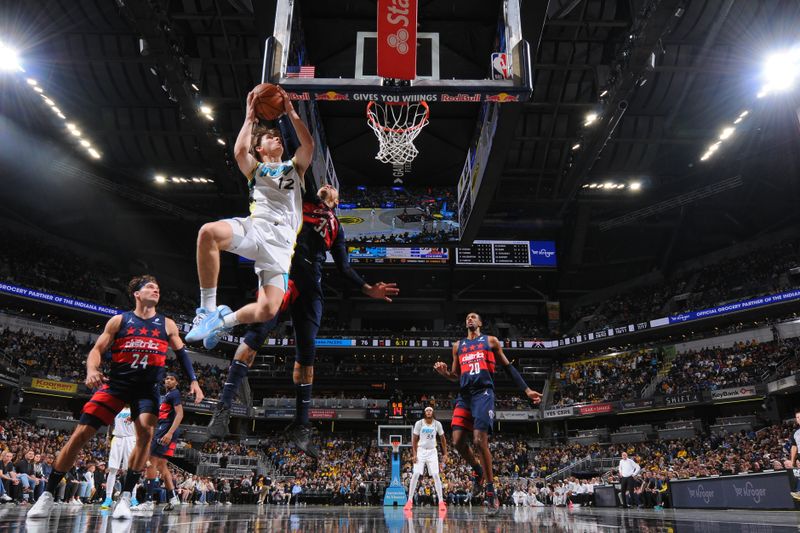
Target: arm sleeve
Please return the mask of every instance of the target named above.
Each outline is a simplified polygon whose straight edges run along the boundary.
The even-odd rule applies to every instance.
[[[190,381],[196,381],[197,379],[196,375],[195,375],[191,360],[188,355],[188,353],[184,347],[178,350],[174,350],[176,357],[179,362],[184,373]]]
[[[344,232],[340,226],[336,237],[331,247],[331,253],[337,268],[342,276],[355,287],[360,288],[366,283],[362,277],[358,275],[350,265],[344,238]]]
[[[437,420],[436,430],[437,428],[437,433],[439,436],[444,435],[444,432],[442,424],[438,421]]]
[[[527,389],[528,385],[513,365],[509,364],[509,365],[503,367],[504,370],[516,385],[520,391],[524,393]]]

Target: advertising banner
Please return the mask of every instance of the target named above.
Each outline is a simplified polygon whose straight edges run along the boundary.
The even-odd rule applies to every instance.
[[[31,385],[32,388],[49,391],[72,394],[76,394],[78,390],[78,383],[66,382],[37,378],[32,378]]]
[[[566,407],[554,407],[544,410],[543,417],[547,419],[561,418],[573,416],[573,406],[568,406]]]
[[[665,404],[668,406],[696,403],[700,403],[700,396],[696,393],[684,393],[665,397]]]
[[[792,490],[789,473],[785,471],[778,472],[686,480],[675,480],[670,482],[673,504],[674,508],[723,508],[736,509],[793,510],[794,506],[790,491]]]
[[[711,391],[711,397],[712,401],[717,401],[722,400],[751,397],[757,394],[755,386],[743,386],[739,387],[729,388]]]
[[[336,418],[336,412],[334,409],[314,408],[309,409],[309,419],[332,419]]]
[[[654,399],[640,399],[634,400],[624,401],[620,402],[622,410],[624,411],[650,408],[654,406]]]
[[[290,419],[294,418],[295,410],[291,408],[264,408],[264,418],[269,419]]]
[[[692,311],[669,317],[669,324],[680,323],[698,319],[727,314],[772,304],[800,299],[800,290],[790,291],[726,304],[698,311]]]
[[[526,411],[496,411],[496,419],[499,420],[522,421],[526,421],[530,419],[530,412]]]
[[[585,415],[605,413],[609,413],[613,411],[613,405],[610,403],[602,403],[598,404],[592,404],[580,406],[578,407],[578,411],[579,415]]]

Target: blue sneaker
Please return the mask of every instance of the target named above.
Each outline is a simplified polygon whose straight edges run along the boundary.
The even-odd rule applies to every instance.
[[[196,316],[192,328],[185,338],[185,342],[197,342],[203,340],[214,332],[225,329],[221,318],[233,312],[228,306],[223,305],[218,307],[216,311],[208,312],[203,308],[198,308]]]
[[[130,505],[131,507],[140,505],[139,504],[139,503],[135,496],[132,496],[130,501]]]
[[[203,339],[203,345],[205,349],[210,350],[214,349],[218,344],[224,335],[230,331],[230,328],[223,328],[216,330]]]
[[[113,502],[111,498],[107,497],[102,503],[101,505],[101,509],[105,510],[109,509],[113,506]]]

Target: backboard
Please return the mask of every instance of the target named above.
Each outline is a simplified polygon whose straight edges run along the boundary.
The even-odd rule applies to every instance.
[[[400,448],[407,448],[411,447],[411,443],[413,426],[407,425],[378,425],[378,446],[381,447],[391,448],[391,441],[395,438],[399,437],[401,441]]]

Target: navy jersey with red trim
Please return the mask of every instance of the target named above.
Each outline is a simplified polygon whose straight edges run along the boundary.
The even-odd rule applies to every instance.
[[[303,290],[317,290],[321,293],[320,283],[322,266],[326,260],[326,252],[330,252],[339,271],[353,286],[359,288],[363,286],[365,282],[350,266],[344,236],[344,232],[334,211],[325,204],[316,196],[306,197],[303,203],[303,224],[297,238],[291,269],[290,276]]]
[[[474,339],[463,338],[459,343],[457,352],[460,370],[460,387],[463,392],[467,392],[489,388],[494,389],[493,377],[495,370],[495,356],[489,345],[488,339],[484,334]]]
[[[172,424],[176,415],[174,406],[181,405],[181,395],[178,389],[176,388],[169,391],[164,395],[161,398],[158,417],[158,424]]]
[[[115,336],[111,349],[111,365],[110,376],[112,380],[119,381],[157,383],[163,379],[165,372],[165,364],[167,352],[169,348],[168,336],[166,326],[166,318],[159,313],[148,319],[139,318],[133,311],[123,313],[120,328]]]

